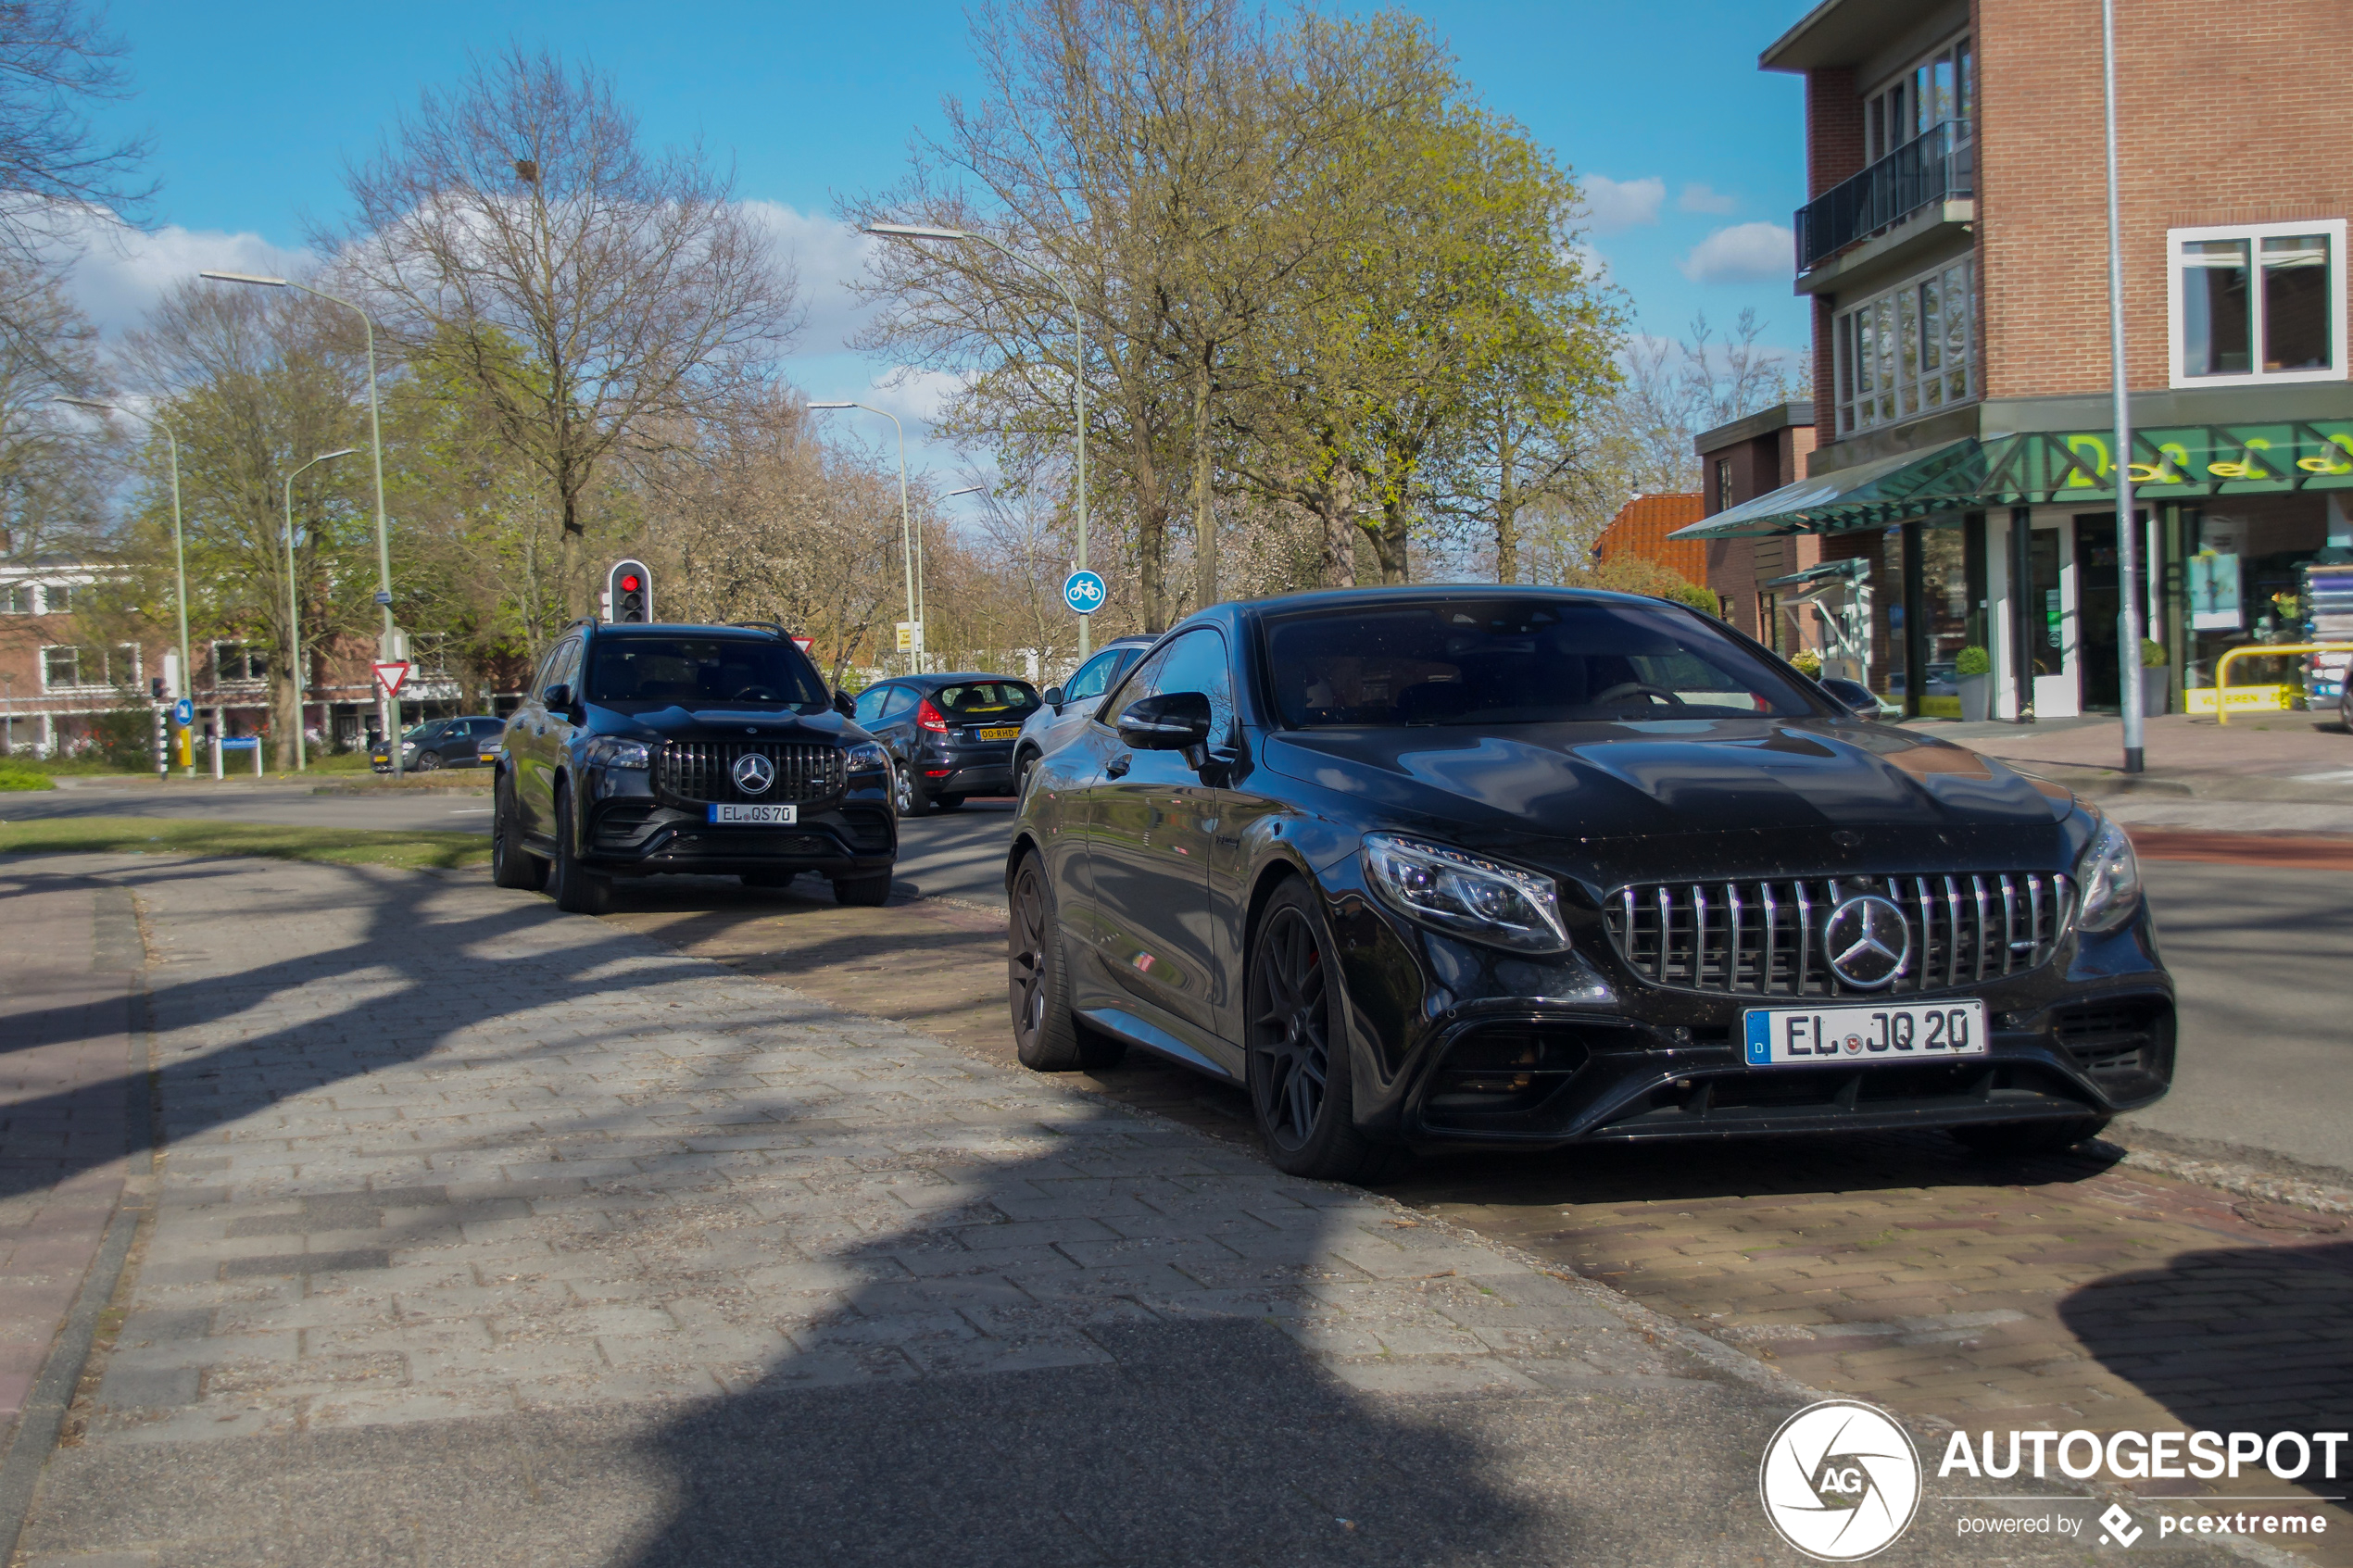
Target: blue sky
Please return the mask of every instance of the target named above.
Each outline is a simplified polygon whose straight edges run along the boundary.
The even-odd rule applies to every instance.
[[[940,98],[975,90],[963,6],[906,0],[893,6],[589,0],[526,5],[417,0],[381,9],[251,0],[233,7],[177,0],[113,0],[108,16],[130,43],[137,96],[105,116],[112,130],[146,129],[154,137],[157,232],[126,249],[99,246],[84,263],[80,293],[110,331],[131,320],[161,283],[204,266],[277,266],[301,243],[304,215],[340,216],[345,159],[364,155],[423,86],[456,80],[470,56],[513,42],[585,56],[611,74],[655,144],[694,140],[735,163],[740,197],[768,205],[811,292],[812,323],[793,357],[792,377],[813,396],[859,396],[892,369],[840,351],[849,320],[835,280],[857,265],[857,245],[830,218],[836,195],[893,182],[918,131],[937,126]],[[1806,318],[1791,293],[1787,223],[1803,193],[1800,82],[1755,69],[1756,53],[1806,11],[1807,0],[1584,0],[1581,4],[1411,5],[1450,44],[1483,101],[1519,121],[1590,184],[1592,243],[1637,307],[1639,331],[1675,336],[1701,308],[1720,325],[1754,306],[1774,345],[1799,345]],[[891,395],[894,408],[921,414],[922,388]]]

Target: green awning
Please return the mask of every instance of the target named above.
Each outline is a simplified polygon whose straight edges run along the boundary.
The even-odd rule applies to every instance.
[[[1948,512],[2014,506],[2114,501],[2113,431],[2027,433],[1957,441],[1922,452],[1898,454],[1794,483],[1674,532],[1669,537],[1687,539],[1840,532],[1884,526]],[[2353,488],[2353,420],[2157,429],[2134,432],[2132,473],[2137,495],[2154,501],[2305,490]]]

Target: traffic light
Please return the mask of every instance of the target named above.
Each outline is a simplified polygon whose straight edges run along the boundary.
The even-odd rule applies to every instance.
[[[653,619],[650,577],[647,568],[639,561],[624,559],[615,564],[609,574],[608,601],[612,623],[648,623]]]

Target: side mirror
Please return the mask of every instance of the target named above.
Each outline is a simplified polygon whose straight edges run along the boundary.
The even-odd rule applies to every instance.
[[[572,688],[567,684],[560,683],[549,686],[543,691],[541,699],[544,707],[550,711],[569,710],[573,702]]]
[[[1860,683],[1831,676],[1817,682],[1824,691],[1852,714],[1858,717],[1876,718],[1880,711],[1879,698]]]
[[[1212,720],[1210,700],[1205,694],[1195,692],[1156,694],[1133,702],[1118,716],[1117,730],[1122,742],[1134,749],[1186,751],[1207,746]]]
[[[1046,688],[1041,694],[1041,700],[1045,705],[1052,707],[1058,711],[1063,705],[1065,698],[1063,688],[1058,685]]]
[[[833,695],[831,706],[834,712],[846,718],[855,718],[855,701],[845,692],[837,690]]]

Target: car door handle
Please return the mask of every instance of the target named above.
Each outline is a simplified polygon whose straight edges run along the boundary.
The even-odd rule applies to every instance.
[[[1106,776],[1113,779],[1124,778],[1129,771],[1132,764],[1130,756],[1124,754],[1110,760],[1105,767]]]

